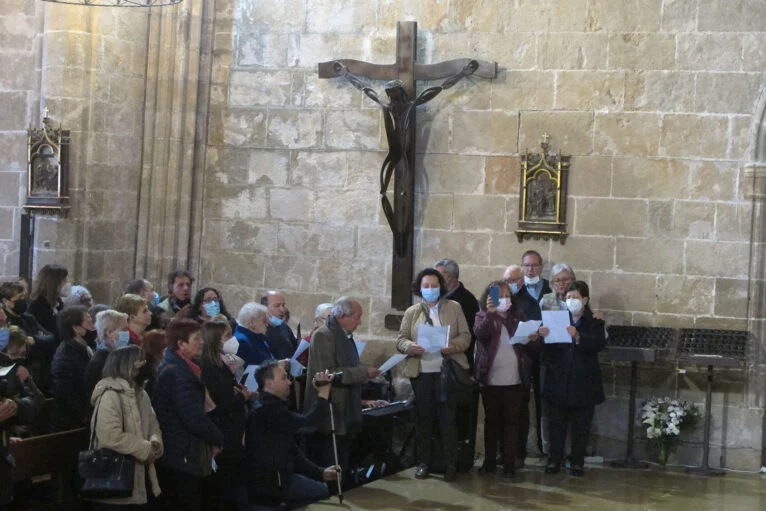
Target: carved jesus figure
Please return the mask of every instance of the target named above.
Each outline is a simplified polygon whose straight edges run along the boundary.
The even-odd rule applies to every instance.
[[[412,172],[407,162],[409,130],[414,129],[411,125],[412,113],[416,107],[431,100],[444,90],[449,89],[464,78],[473,74],[479,67],[477,60],[471,60],[461,71],[446,80],[439,86],[431,87],[423,91],[413,101],[408,97],[402,81],[396,80],[387,83],[384,88],[389,101],[382,100],[379,95],[357,77],[350,73],[345,65],[337,61],[333,64],[336,72],[345,78],[368,97],[382,107],[389,151],[382,165],[380,173],[380,193],[383,210],[394,236],[395,249],[398,255],[405,251],[406,239],[406,222],[409,216],[409,211],[400,211],[395,216],[393,208],[386,194],[392,177],[397,166],[401,164],[404,172]]]

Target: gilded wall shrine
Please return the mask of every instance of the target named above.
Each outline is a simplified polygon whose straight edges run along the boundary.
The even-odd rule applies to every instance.
[[[33,0],[5,0],[0,7],[0,269],[5,278],[17,274],[21,207],[26,191],[25,129],[39,122],[44,105],[73,132],[71,189],[73,209],[67,218],[39,217],[35,246],[36,268],[53,260],[70,266],[75,280],[88,284],[98,301],[110,301],[129,277],[146,276],[161,288],[162,275],[177,266],[188,266],[202,283],[219,288],[232,311],[271,287],[285,290],[295,324],[309,325],[315,305],[348,293],[362,300],[366,313],[358,337],[391,338],[382,321],[390,311],[391,235],[378,201],[378,170],[387,150],[379,108],[343,80],[318,80],[316,62],[345,57],[387,64],[393,61],[396,21],[417,20],[420,63],[470,56],[500,64],[497,80],[466,79],[418,111],[418,174],[416,180],[415,269],[447,256],[461,263],[461,281],[476,294],[527,249],[538,249],[546,259],[545,277],[553,263],[568,262],[591,287],[594,305],[612,324],[763,330],[764,308],[763,202],[766,197],[766,99],[766,3],[759,0],[573,0],[501,1],[187,0],[182,6],[160,9],[95,9],[47,4]],[[717,371],[713,399],[712,464],[751,470],[761,465],[766,353],[759,342],[752,350],[747,372]],[[552,149],[571,155],[567,242],[517,242],[520,153],[537,149],[543,132],[550,133]],[[624,454],[628,373],[622,364],[603,365],[608,401],[596,409],[596,453],[612,458]],[[704,375],[693,370],[678,375],[673,366],[660,365],[640,371],[639,398],[666,395],[704,402]],[[701,428],[677,452],[679,463],[700,462]]]

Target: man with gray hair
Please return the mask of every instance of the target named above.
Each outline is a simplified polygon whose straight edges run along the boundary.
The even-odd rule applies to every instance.
[[[459,281],[459,267],[456,261],[449,259],[440,259],[434,263],[434,268],[439,271],[444,279],[447,290],[446,298],[454,301],[460,304],[467,322],[471,336],[471,341],[469,347],[465,352],[472,372],[474,360],[475,336],[473,332],[475,317],[479,310],[479,305],[475,296],[468,290],[464,287],[463,283]]]
[[[326,323],[315,331],[310,342],[309,363],[306,374],[314,374],[327,371],[334,373],[342,373],[342,378],[338,378],[334,381],[330,400],[337,442],[339,464],[344,472],[348,470],[348,459],[351,436],[362,427],[361,385],[368,380],[377,377],[380,373],[378,368],[362,366],[353,337],[353,333],[361,323],[362,307],[358,301],[342,296],[333,305],[332,312]],[[321,466],[335,465],[329,416],[318,427],[318,431],[310,435],[307,441],[307,454],[312,461]],[[306,385],[304,410],[310,410],[317,398],[317,390],[308,380]]]

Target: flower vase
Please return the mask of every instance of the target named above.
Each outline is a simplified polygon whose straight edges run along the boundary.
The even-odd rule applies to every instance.
[[[659,449],[659,463],[661,468],[666,468],[667,463],[670,453],[670,449],[668,445],[662,444]]]

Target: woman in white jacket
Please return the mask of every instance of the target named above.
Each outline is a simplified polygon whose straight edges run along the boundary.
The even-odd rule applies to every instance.
[[[91,422],[91,432],[95,428],[94,448],[107,448],[119,453],[135,457],[134,488],[130,497],[94,501],[94,511],[114,510],[144,510],[161,493],[154,466],[155,460],[162,456],[163,450],[161,431],[149,398],[143,388],[144,384],[151,375],[152,368],[146,362],[143,354],[138,346],[132,345],[113,350],[109,355],[105,363],[101,379],[93,391],[91,402],[95,410]],[[147,481],[151,487],[147,489]]]

